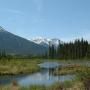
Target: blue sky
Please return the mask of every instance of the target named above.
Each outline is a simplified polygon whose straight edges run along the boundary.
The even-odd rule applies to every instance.
[[[37,37],[54,38],[59,38],[62,40],[66,41],[71,40],[75,38],[79,38],[83,37],[86,39],[90,40],[90,0],[0,0],[0,25],[4,27],[7,30],[15,34],[19,35],[28,39],[35,38],[33,37]]]

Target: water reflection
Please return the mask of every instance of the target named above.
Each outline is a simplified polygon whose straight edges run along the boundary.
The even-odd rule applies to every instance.
[[[24,77],[24,78],[18,81],[21,86],[35,85],[49,85],[53,84],[57,82],[62,82],[66,80],[72,80],[73,78],[74,77],[70,75],[60,76],[56,76],[50,75],[47,71],[46,73],[42,74],[44,73],[38,73]]]
[[[14,80],[16,80],[17,81],[19,85],[23,86],[38,85],[51,85],[57,82],[62,82],[66,80],[71,80],[75,77],[72,75],[68,75],[58,76],[54,76],[53,74],[54,66],[55,68],[60,65],[57,63],[45,63],[44,65],[42,64],[41,63],[41,67],[45,66],[44,67],[40,72],[29,75],[25,75],[11,76],[6,76],[8,77],[5,76],[1,77],[0,80],[0,85],[3,84],[3,85],[8,84],[9,84]],[[46,69],[45,67],[46,65]]]

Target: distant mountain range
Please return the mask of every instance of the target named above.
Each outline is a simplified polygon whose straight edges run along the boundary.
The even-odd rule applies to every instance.
[[[57,48],[59,44],[60,43],[58,42],[63,43],[60,39],[55,39],[57,38],[52,39],[48,39],[40,37],[38,37],[31,40],[32,41],[37,44],[40,45],[44,46],[45,47],[49,47],[49,43],[51,45],[53,45]]]
[[[40,45],[28,40],[21,37],[13,34],[7,31],[1,27],[0,28],[0,51],[4,50],[7,52],[5,53],[13,54],[17,54],[28,55],[26,54],[31,55],[41,55],[45,53],[46,53],[46,52],[48,49],[42,45]]]

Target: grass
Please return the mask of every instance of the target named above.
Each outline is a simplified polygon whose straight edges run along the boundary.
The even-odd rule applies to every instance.
[[[77,76],[77,80],[83,82],[83,84],[85,88],[85,90],[90,90],[90,72],[80,72],[82,73],[78,73]]]
[[[0,90],[84,90],[84,87],[82,83],[80,82],[76,83],[78,82],[72,81],[67,81],[63,83],[57,83],[51,86],[48,86],[46,87],[42,85],[43,86],[37,86],[33,85],[35,86],[25,87],[19,87],[18,85],[16,86],[17,85],[12,85],[4,87],[1,87]]]
[[[90,72],[90,67],[84,66],[75,65],[72,65],[63,67],[60,68],[55,70],[54,73],[56,75],[61,75],[72,74],[76,74],[82,72],[88,72],[86,71]]]
[[[38,63],[42,62],[39,60],[29,60],[25,59],[27,60],[23,59],[24,60],[20,59],[22,60],[18,59],[20,60],[15,59],[17,60],[9,60],[11,61],[5,60],[1,60],[0,63],[0,75],[13,75],[22,74],[26,73],[24,74],[29,73],[31,73],[29,74],[36,72],[40,70],[39,65],[38,67]]]
[[[6,86],[0,86],[0,90],[85,90],[86,84],[86,83],[88,84],[89,79],[86,77],[89,76],[90,76],[90,74],[87,73],[90,72],[90,67],[85,66],[81,66],[77,64],[76,64],[71,65],[73,63],[71,62],[73,61],[62,61],[62,63],[64,63],[71,64],[67,66],[60,67],[57,71],[57,68],[54,72],[55,75],[59,75],[72,74],[77,74],[75,75],[79,78],[77,79],[76,77],[76,80],[70,81],[66,81],[63,83],[55,83],[54,85],[45,87],[46,86],[38,86],[22,87],[18,86],[17,82],[14,81],[12,85]],[[39,64],[45,61],[39,60],[41,59],[37,60],[21,59],[22,60],[18,59],[17,59],[15,60],[9,60],[11,61],[5,60],[3,61],[2,59],[0,62],[0,75],[15,75],[22,74],[31,73],[29,74],[36,72],[38,72],[40,69],[38,65]],[[82,73],[85,72],[84,74]],[[83,77],[83,81],[82,79]]]

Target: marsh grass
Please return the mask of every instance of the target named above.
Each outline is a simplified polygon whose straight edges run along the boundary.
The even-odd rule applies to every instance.
[[[72,74],[76,74],[76,77],[78,77],[74,80],[70,81],[66,81],[63,83],[55,83],[54,85],[45,87],[46,86],[41,85],[43,86],[37,86],[33,85],[35,86],[25,87],[20,87],[15,80],[14,82],[13,80],[12,85],[6,86],[0,86],[0,90],[86,90],[90,90],[90,89],[88,89],[88,86],[90,86],[90,67],[76,65],[72,65],[68,66],[59,68],[58,72],[56,69],[54,72],[55,75],[59,74],[58,75]],[[18,59],[20,60],[13,60],[7,61],[9,60],[2,61],[1,59],[0,64],[0,74],[3,75],[16,75],[26,73],[24,74],[29,73],[33,73],[38,71],[41,69],[38,67],[38,63],[39,64],[41,63],[45,61],[40,60],[32,60],[20,59],[22,60]],[[69,65],[71,62],[69,63],[68,61]]]
[[[61,75],[72,74],[76,74],[82,72],[90,72],[90,67],[84,66],[73,65],[69,65],[71,66],[61,67],[60,68],[55,70],[54,73],[56,75]]]
[[[85,90],[90,90],[90,72],[88,71],[86,72],[81,72],[77,74],[77,80],[82,82],[85,88]]]
[[[81,82],[71,81],[67,81],[63,83],[57,83],[51,86],[46,87],[44,86],[35,86],[37,87],[33,86],[33,89],[32,87],[27,89],[25,88],[20,90],[85,90],[83,84]]]
[[[20,74],[33,73],[39,71],[40,69],[38,65],[39,62],[40,64],[40,61],[38,60],[29,60],[25,59],[27,60],[23,59],[24,60],[20,59],[22,60],[18,59],[20,60],[15,59],[17,60],[11,60],[7,61],[9,60],[2,61],[1,59],[0,64],[0,75],[15,75]]]

